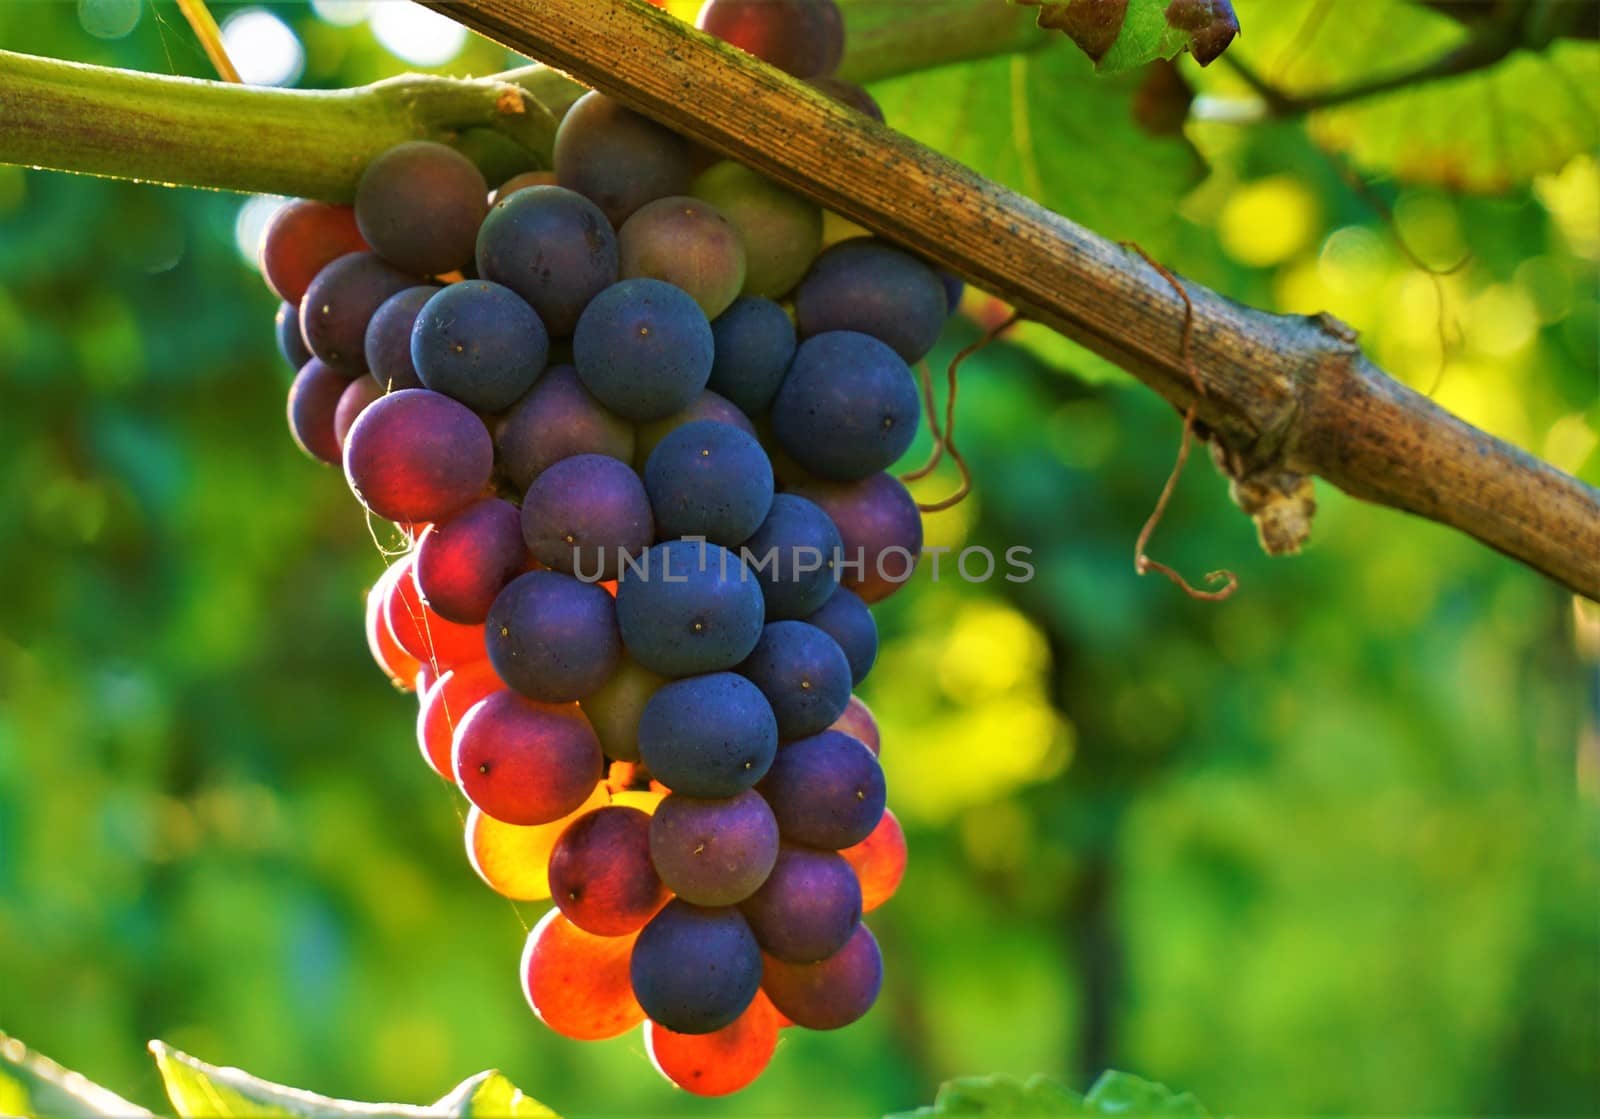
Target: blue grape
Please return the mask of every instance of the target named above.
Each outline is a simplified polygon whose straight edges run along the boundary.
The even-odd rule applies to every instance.
[[[281,354],[292,370],[298,371],[310,360],[312,356],[303,339],[300,329],[299,313],[297,307],[284,301],[279,306],[275,319],[275,331],[277,343]]]
[[[778,826],[767,802],[754,790],[748,790],[726,799],[701,799],[674,792],[658,804],[650,825],[650,855],[661,880],[682,899],[700,905],[732,905],[754,894],[769,874],[778,856],[780,838]]]
[[[959,309],[960,302],[965,290],[965,283],[960,277],[948,271],[940,271],[938,275],[945,291],[948,313],[952,315]]]
[[[630,961],[630,979],[635,997],[650,1019],[680,1034],[707,1034],[729,1025],[749,1006],[761,984],[763,965],[759,947],[743,916],[735,909],[704,908],[673,899],[644,927],[635,943]]]
[[[479,412],[499,412],[508,408],[531,387],[544,370],[549,351],[549,336],[537,313],[514,290],[482,279],[449,285],[432,296],[416,317],[411,338],[411,354],[417,373],[426,387],[461,401]]]
[[[795,292],[795,308],[801,335],[807,337],[831,331],[855,331],[871,335],[892,347],[908,364],[918,361],[933,348],[948,316],[947,294],[937,274],[920,260],[892,246],[872,238],[856,238],[835,244],[820,255]]]
[[[519,190],[495,203],[479,232],[475,259],[480,277],[510,287],[533,307],[553,337],[571,335],[584,308],[596,295],[614,283],[618,275],[618,249],[614,231],[598,207],[578,193],[557,186],[535,186]]]
[[[886,469],[906,451],[915,437],[921,410],[915,380],[904,362],[887,345],[866,334],[842,330],[818,334],[802,342],[772,405],[772,428],[779,445],[803,468],[824,479],[852,482]]]
[[[864,840],[877,825],[885,809],[886,789],[879,761],[863,743],[842,731],[826,730],[819,734],[784,745],[758,788],[771,807],[785,840],[828,850],[841,850]]]
[[[785,741],[802,738],[826,730],[844,711],[850,699],[852,683],[849,663],[837,643],[823,631],[804,622],[790,620],[767,623],[753,652],[737,669],[767,697],[777,721],[779,736]]]
[[[649,499],[638,477],[628,465],[606,455],[586,454],[561,460],[539,475],[528,490],[522,506],[522,532],[530,554],[544,566],[593,582],[616,579],[623,556],[636,556],[651,544],[654,536]]]
[[[768,517],[742,547],[746,561],[762,584],[768,620],[804,618],[822,607],[833,595],[839,579],[837,560],[842,544],[839,532],[827,514],[814,503],[798,495],[783,493],[775,495]]]
[[[485,635],[489,659],[505,684],[529,698],[547,703],[565,703],[584,698],[603,686],[615,670],[621,654],[613,598],[604,588],[556,572],[534,571],[515,578],[497,596],[487,615]]]
[[[370,319],[364,335],[364,353],[371,377],[386,391],[424,387],[412,359],[411,342],[413,327],[419,313],[431,297],[442,289],[435,285],[418,285],[399,292],[384,301]]]
[[[686,407],[706,386],[714,356],[714,338],[704,312],[687,293],[672,285],[650,278],[636,278],[618,282],[596,296],[583,311],[573,336],[574,362],[585,387],[606,407],[619,416],[638,422],[662,419]]]
[[[730,425],[754,437],[758,434],[754,425],[740,409],[716,393],[706,389],[699,393],[687,407],[665,418],[637,425],[633,463],[642,472],[651,454],[665,437],[688,423],[707,420]]]
[[[770,510],[774,495],[774,481],[770,462],[756,438],[735,427],[713,421],[696,421],[678,428],[659,442],[646,463],[644,481],[660,537],[701,537],[729,548],[746,540],[760,527]]]
[[[783,308],[772,300],[757,296],[746,296],[738,299],[711,323],[715,344],[715,357],[709,380],[710,388],[730,400],[752,418],[765,412],[772,402],[794,356],[797,344],[794,326]]]
[[[853,685],[859,685],[868,675],[875,661],[878,649],[878,635],[875,622],[865,602],[849,588],[839,587],[819,609],[803,620],[832,636],[844,653],[850,665]]]
[[[747,657],[760,638],[764,612],[761,590],[738,557],[718,545],[679,540],[662,543],[648,550],[637,564],[625,565],[619,581],[616,603],[617,620],[628,652],[644,667],[666,676],[679,677],[732,669]]]
[[[653,694],[644,708],[637,727],[638,754],[653,776],[674,792],[700,798],[727,798],[754,786],[768,771],[778,746],[778,725],[770,705],[755,684],[732,672],[719,672],[668,682]]]
[[[768,879],[740,907],[763,950],[777,959],[792,963],[812,963],[833,955],[846,945],[859,925],[863,910],[862,888],[851,865],[840,854],[784,843]]]

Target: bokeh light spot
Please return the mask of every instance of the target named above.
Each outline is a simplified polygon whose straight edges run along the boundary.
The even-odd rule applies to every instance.
[[[1220,216],[1218,233],[1225,250],[1243,264],[1259,267],[1273,266],[1287,260],[1305,248],[1315,234],[1319,216],[1316,200],[1305,186],[1293,176],[1277,175],[1245,185],[1231,195]]]
[[[244,83],[255,85],[281,86],[291,84],[304,70],[305,52],[297,36],[278,16],[264,9],[252,8],[239,11],[227,17],[221,25],[222,42]]]
[[[288,201],[282,197],[269,195],[257,195],[246,200],[239,208],[235,221],[235,240],[239,253],[250,268],[260,271],[259,253],[262,234],[271,217]]]
[[[370,18],[370,25],[374,35],[383,47],[407,62],[422,66],[440,66],[450,61],[458,55],[466,43],[467,31],[463,26],[443,16],[405,0],[393,0],[376,6]]]
[[[131,33],[138,24],[141,14],[141,0],[78,0],[78,16],[80,24],[89,34],[102,39],[119,39]]]

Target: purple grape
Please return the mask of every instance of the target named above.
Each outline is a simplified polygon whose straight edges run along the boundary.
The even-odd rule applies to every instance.
[[[730,425],[754,437],[757,433],[754,425],[740,409],[715,392],[708,390],[700,392],[687,407],[665,418],[637,425],[633,464],[642,472],[651,454],[664,438],[686,424],[698,421],[712,421]]]
[[[642,927],[669,898],[653,866],[649,851],[650,816],[636,808],[608,805],[579,817],[564,829],[551,852],[547,866],[552,900],[573,924],[598,936],[624,936]]]
[[[493,447],[487,431],[478,417],[461,403],[422,388],[388,393],[363,411],[352,427],[344,451],[345,475],[353,491],[370,511],[396,522],[431,522],[446,518],[478,498],[488,485],[493,465]]]
[[[683,900],[699,905],[716,906],[735,904],[750,896],[768,876],[778,856],[779,828],[766,801],[752,789],[725,799],[696,799],[675,792],[659,803],[650,823],[650,856],[662,881]]]
[[[292,304],[284,302],[279,305],[275,318],[275,335],[280,352],[292,370],[298,372],[313,357],[301,334],[298,308]]]
[[[585,387],[609,410],[626,419],[640,422],[665,418],[687,406],[705,388],[714,356],[714,341],[708,319],[687,292],[659,280],[638,278],[618,282],[596,296],[582,312],[573,336],[574,362]]]
[[[709,319],[722,314],[741,292],[746,276],[746,257],[739,232],[712,204],[692,197],[672,196],[647,203],[630,216],[618,231],[621,277],[649,277],[676,285],[693,297]]]
[[[336,432],[335,417],[342,396],[351,381],[350,377],[313,356],[298,372],[289,389],[287,408],[288,425],[295,443],[308,455],[330,465],[339,465],[342,460],[341,442]]]
[[[410,141],[388,149],[368,164],[358,181],[354,213],[362,236],[378,253],[398,267],[414,274],[432,276],[462,268],[472,260],[477,231],[486,214],[488,186],[480,170],[465,156],[448,146],[428,141]]]
[[[795,1024],[809,1029],[824,1030],[841,1028],[858,1020],[871,1008],[881,988],[883,971],[882,958],[876,941],[865,924],[860,924],[845,946],[837,953],[821,961],[801,964],[787,963],[772,956],[765,957],[762,987],[775,1007]]]
[[[785,843],[766,882],[739,906],[765,952],[788,963],[812,963],[834,955],[846,945],[860,923],[863,907],[861,886],[851,865],[839,854]]]
[[[556,365],[547,370],[531,390],[506,413],[497,426],[495,442],[503,471],[519,491],[525,491],[538,475],[560,460],[583,454],[603,454],[627,463],[632,460],[635,443],[633,426],[610,413],[584,388],[572,365]]]
[[[878,824],[885,809],[886,790],[882,770],[873,754],[861,741],[836,730],[825,730],[817,735],[783,745],[759,790],[768,801],[785,840],[823,849],[840,850],[863,841]]]
[[[366,372],[365,336],[371,318],[388,298],[418,283],[416,278],[396,269],[372,252],[352,252],[335,259],[318,273],[308,289],[300,307],[302,335],[309,349],[325,362],[352,377]]]
[[[521,511],[522,535],[532,556],[545,566],[593,582],[616,579],[625,556],[637,556],[649,547],[654,537],[650,503],[640,479],[628,465],[606,455],[586,454],[564,459],[542,472],[528,489]]]
[[[868,91],[856,84],[831,76],[811,78],[808,84],[834,100],[882,124],[886,119],[882,109]]]
[[[411,357],[411,335],[416,318],[421,309],[440,288],[433,285],[418,285],[404,290],[388,298],[371,317],[364,336],[364,355],[371,376],[384,391],[423,387]]]
[[[845,33],[842,15],[834,0],[708,0],[699,11],[696,26],[799,78],[808,79],[833,74],[844,57]]]
[[[869,605],[887,597],[910,579],[922,548],[923,533],[920,509],[903,484],[889,474],[877,474],[855,483],[800,482],[792,486],[792,491],[811,500],[825,511],[838,529],[844,546],[840,566],[841,585],[856,592]]]
[[[487,498],[426,529],[417,543],[415,577],[423,601],[444,619],[460,624],[475,625],[483,622],[502,588],[529,566],[517,507],[501,498]]]

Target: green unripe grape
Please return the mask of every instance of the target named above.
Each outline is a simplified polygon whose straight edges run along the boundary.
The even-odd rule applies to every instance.
[[[822,245],[822,209],[739,164],[726,160],[707,169],[694,182],[689,193],[712,204],[739,232],[745,247],[746,271],[742,294],[779,298],[792,289],[804,275]]]

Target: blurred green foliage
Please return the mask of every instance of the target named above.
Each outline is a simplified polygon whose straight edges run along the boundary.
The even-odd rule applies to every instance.
[[[1235,568],[1244,588],[1225,606],[1202,605],[1132,571],[1133,541],[1173,461],[1179,422],[1166,406],[1075,348],[1028,330],[964,367],[959,437],[978,478],[975,497],[928,522],[932,545],[1031,546],[1038,577],[1025,585],[923,579],[878,610],[887,645],[864,695],[882,717],[892,799],[913,845],[906,885],[875,921],[890,968],[879,1010],[842,1035],[788,1033],[769,1073],[733,1101],[699,1101],[671,1090],[652,1072],[637,1034],[591,1046],[553,1037],[522,1004],[515,963],[534,911],[484,890],[461,855],[459,802],[418,762],[413,709],[368,664],[360,597],[382,564],[338,476],[300,457],[281,420],[288,375],[271,344],[272,301],[236,246],[237,197],[0,168],[0,587],[0,1024],[120,1094],[154,1107],[162,1095],[143,1043],[156,1036],[206,1059],[340,1097],[420,1101],[489,1066],[566,1115],[866,1116],[928,1103],[940,1081],[966,1074],[1053,1075],[1081,1087],[1110,1065],[1192,1091],[1219,1113],[1591,1113],[1600,1108],[1600,894],[1595,825],[1600,786],[1600,621],[1539,577],[1453,533],[1320,490],[1315,541],[1302,558],[1269,562],[1199,454],[1151,548],[1185,572]],[[1128,103],[1064,64],[1048,89],[1023,72],[1038,160],[1015,146],[1018,103],[906,120],[961,145],[983,170],[1036,187],[1111,234],[1147,226],[1171,265],[1242,300],[1289,311],[1329,310],[1352,323],[1385,367],[1480,425],[1599,482],[1600,162],[1578,153],[1497,197],[1461,197],[1388,179],[1356,192],[1298,124],[1191,123],[1186,134],[1210,174],[1166,180],[1095,136]],[[83,28],[119,14],[110,0],[0,8],[5,47],[157,71],[205,74],[205,64],[167,0],[135,6],[131,32],[102,40]],[[360,21],[342,27],[286,2],[273,6],[305,45],[304,85],[353,85],[405,68]],[[476,41],[443,68],[488,73],[509,59]],[[995,93],[956,75],[926,80],[962,103]],[[918,113],[908,78],[884,92],[893,118]],[[1386,116],[1391,149],[1436,131]],[[1395,232],[1428,264],[1470,264],[1437,281],[1406,258]],[[935,368],[980,329],[963,319],[936,357]],[[1097,209],[1061,194],[1079,164]],[[969,292],[968,315],[992,323],[996,309]],[[942,469],[921,491],[933,497],[954,482]]]

